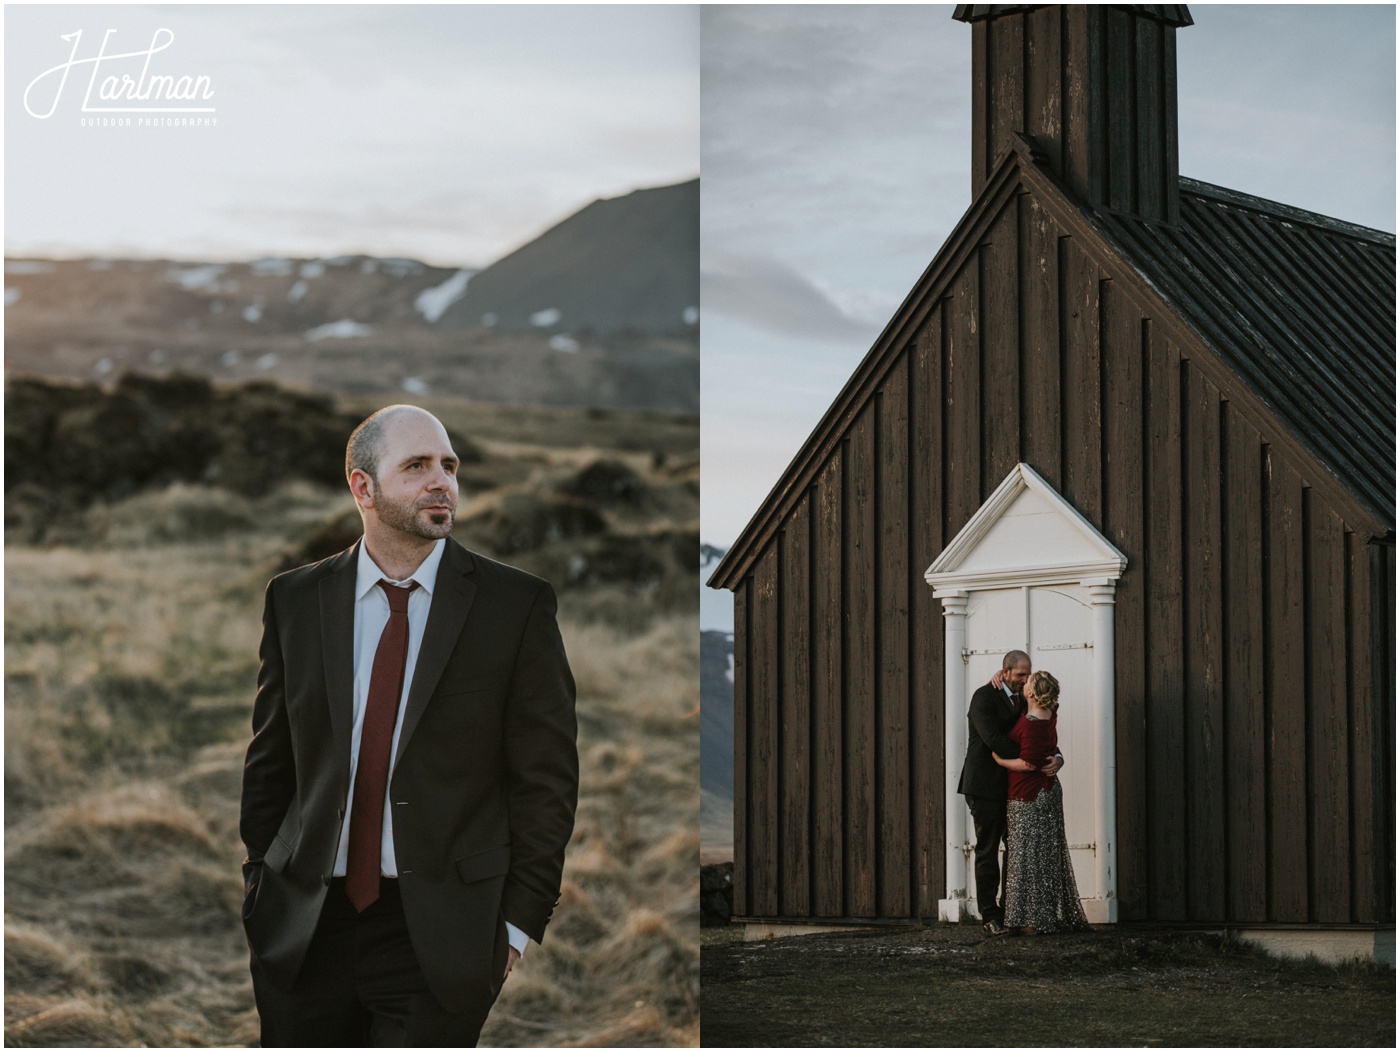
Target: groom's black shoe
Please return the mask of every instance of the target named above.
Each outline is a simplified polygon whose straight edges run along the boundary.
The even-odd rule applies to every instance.
[[[996,936],[1004,936],[1008,934],[1008,930],[1000,920],[996,919],[990,919],[982,925],[984,929],[989,935]]]

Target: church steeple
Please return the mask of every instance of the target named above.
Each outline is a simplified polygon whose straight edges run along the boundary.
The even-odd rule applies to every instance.
[[[980,192],[996,159],[1009,147],[1013,131],[1032,137],[1062,178],[1088,204],[1174,224],[1178,213],[1178,165],[1175,30],[1193,24],[1185,5],[958,5],[953,17],[973,26],[973,194]]]

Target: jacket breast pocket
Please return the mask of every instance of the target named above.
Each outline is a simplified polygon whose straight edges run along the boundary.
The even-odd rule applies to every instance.
[[[510,868],[511,849],[509,843],[476,851],[458,858],[454,863],[460,879],[466,884],[506,874]]]

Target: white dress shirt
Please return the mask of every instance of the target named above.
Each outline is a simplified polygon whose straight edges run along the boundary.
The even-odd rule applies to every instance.
[[[388,599],[378,584],[382,579],[406,588],[413,581],[419,586],[409,594],[408,609],[409,635],[402,690],[391,743],[391,765],[386,785],[381,840],[381,876],[398,877],[389,794],[393,771],[392,762],[397,753],[408,694],[411,687],[446,542],[440,539],[412,575],[401,581],[393,581],[374,562],[362,540],[359,549],[355,590],[354,619],[353,719],[351,736],[350,779],[340,840],[332,875],[342,877],[346,874],[349,843],[349,830],[361,739],[375,655],[390,614]],[[528,939],[524,932],[507,922],[510,944],[522,955]]]

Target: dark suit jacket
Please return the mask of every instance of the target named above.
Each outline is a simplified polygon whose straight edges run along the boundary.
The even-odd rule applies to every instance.
[[[404,704],[403,725],[390,784],[394,841],[404,913],[411,941],[430,988],[450,1011],[489,1001],[499,989],[507,951],[505,919],[540,941],[558,897],[564,852],[572,830],[578,779],[574,685],[556,622],[556,597],[547,582],[467,550],[448,538],[412,683]],[[353,596],[360,543],[335,557],[277,576],[267,588],[253,731],[243,778],[241,834],[248,852],[244,922],[251,950],[273,981],[292,986],[314,932],[335,860],[349,783],[353,664]]]
[[[985,684],[974,692],[968,712],[968,743],[958,790],[959,794],[1006,800],[1008,790],[1008,770],[995,762],[993,753],[1005,759],[1015,759],[1020,757],[1019,746],[1006,735],[1020,714],[1026,710],[1023,698],[1015,708],[1001,688]]]

